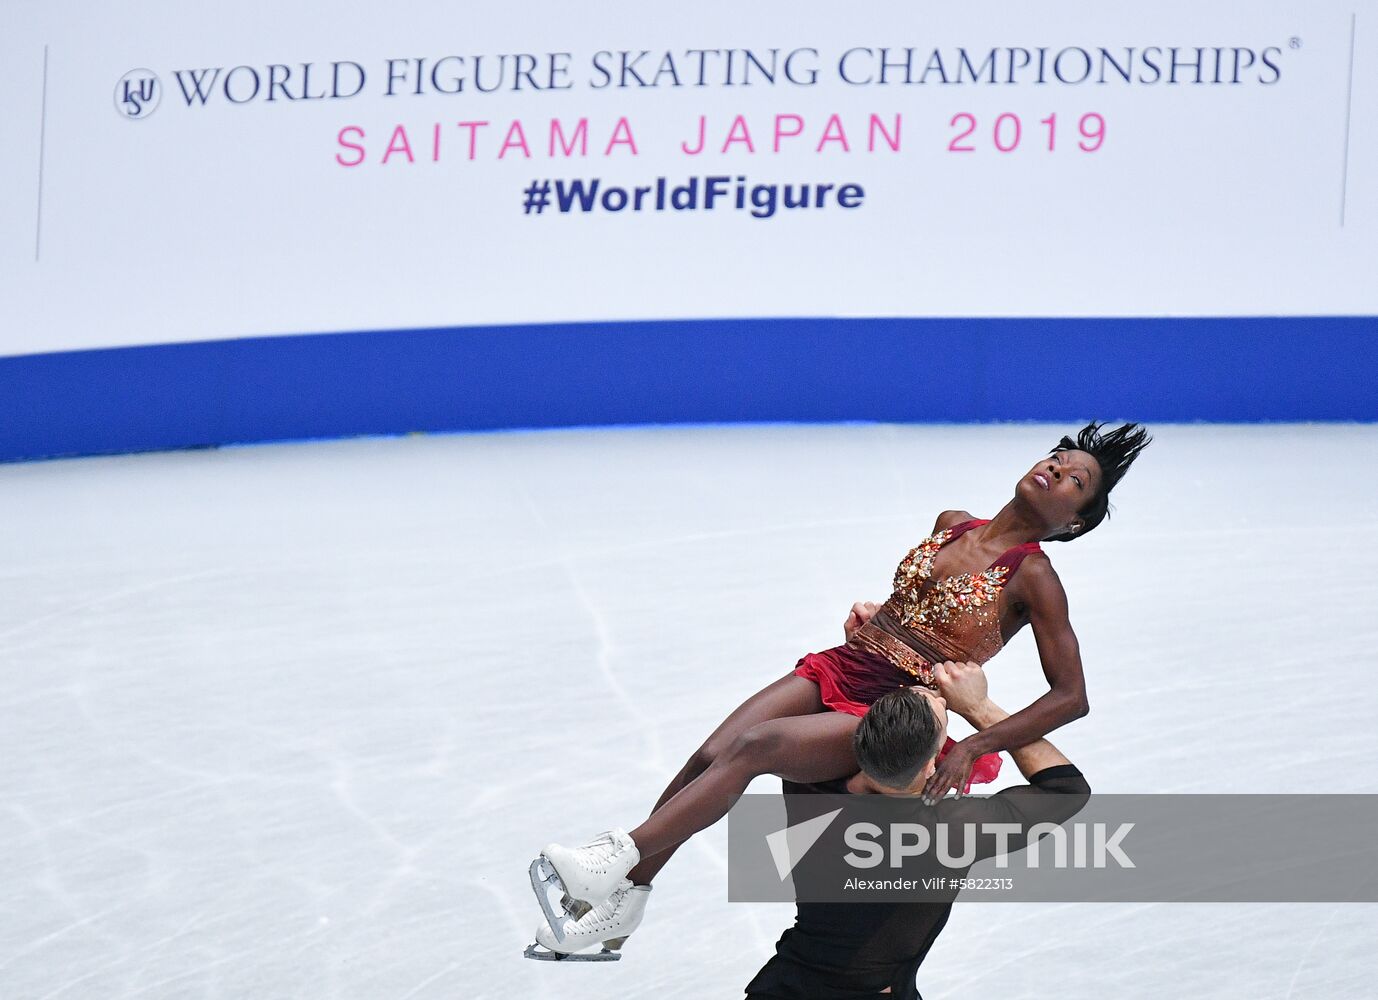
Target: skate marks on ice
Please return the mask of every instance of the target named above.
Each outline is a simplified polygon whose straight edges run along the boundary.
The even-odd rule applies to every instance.
[[[523,871],[540,845],[639,820],[683,760],[731,708],[811,651],[835,644],[850,603],[882,596],[898,557],[952,506],[988,517],[1020,472],[1067,428],[1020,426],[679,428],[364,441],[97,459],[0,468],[1,596],[0,836],[9,864],[0,917],[0,994],[6,996],[392,998],[739,995],[791,918],[788,906],[726,903],[723,829],[707,830],[668,865],[623,960],[579,971],[521,957],[541,916]],[[1375,634],[1378,434],[1368,426],[1165,426],[1117,493],[1113,518],[1082,543],[1047,547],[1068,590],[1094,711],[1057,738],[1100,791],[1296,792],[1299,779],[1338,792],[1375,792]],[[1174,992],[1235,1000],[1367,997],[1378,916],[1363,906],[959,906],[924,968],[924,994],[1158,998],[1168,969]],[[1043,682],[1031,639],[1021,635],[989,667],[994,695],[1011,705],[1030,702]],[[1279,715],[1292,737],[1280,760]]]

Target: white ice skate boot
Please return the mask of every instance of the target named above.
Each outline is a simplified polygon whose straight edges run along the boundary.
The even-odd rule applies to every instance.
[[[547,899],[541,888],[553,885],[551,874],[555,875],[562,890],[570,899],[596,905],[607,899],[640,860],[639,852],[629,835],[619,827],[601,834],[588,844],[574,848],[565,848],[558,844],[549,844],[532,866],[532,884],[540,900]],[[547,908],[547,919],[558,934],[560,919]]]
[[[609,961],[621,958],[617,953],[627,938],[640,924],[651,886],[634,886],[628,879],[623,879],[608,899],[588,911],[578,919],[566,914],[557,928],[543,922],[536,931],[536,943],[526,948],[525,957],[543,960]],[[599,953],[579,954],[581,950],[599,943],[603,946]]]

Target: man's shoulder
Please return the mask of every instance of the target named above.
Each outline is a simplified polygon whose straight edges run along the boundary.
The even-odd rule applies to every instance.
[[[945,799],[939,805],[972,802],[990,802],[1009,796],[1024,796],[1045,797],[1049,795],[1089,795],[1090,787],[1080,769],[1074,764],[1068,763],[1047,767],[1027,777],[1025,783],[1010,785],[989,794],[963,797],[953,796]]]
[[[847,794],[847,785],[848,777],[813,783],[800,783],[782,779],[783,792],[788,795],[799,794]]]
[[[944,823],[985,822],[1014,823],[1026,828],[1041,823],[1062,824],[1081,810],[1090,797],[1090,786],[1075,765],[1067,764],[1047,768],[1029,777],[1028,783],[1006,787],[989,796],[949,797],[935,805],[939,821]]]

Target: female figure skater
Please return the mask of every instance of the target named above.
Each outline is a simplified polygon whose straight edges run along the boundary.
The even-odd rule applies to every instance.
[[[992,519],[978,519],[963,511],[945,511],[936,520],[934,533],[909,552],[897,568],[892,595],[882,606],[855,604],[844,626],[846,644],[801,658],[794,671],[748,699],[717,728],[671,781],[647,820],[629,833],[617,828],[573,850],[551,843],[531,866],[532,885],[548,917],[536,939],[548,951],[527,952],[530,957],[563,958],[601,941],[606,959],[639,924],[653,877],[685,839],[716,822],[754,777],[770,773],[804,784],[856,773],[853,736],[859,719],[878,698],[899,686],[923,685],[936,690],[932,666],[944,660],[986,662],[1026,625],[1031,625],[1050,690],[1022,711],[956,744],[949,740],[935,773],[894,789],[895,794],[919,794],[932,803],[952,789],[969,790],[970,781],[990,782],[999,770],[999,750],[1022,747],[1089,712],[1077,640],[1069,621],[1066,594],[1039,541],[1070,541],[1088,534],[1107,516],[1109,494],[1152,438],[1134,422],[1106,432],[1093,420],[1073,438],[1066,436],[1017,483],[1014,496]],[[554,886],[565,890],[564,913],[552,907],[546,891]]]

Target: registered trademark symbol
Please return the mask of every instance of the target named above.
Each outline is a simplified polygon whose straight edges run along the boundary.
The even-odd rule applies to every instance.
[[[1298,36],[1294,36],[1289,39],[1289,46],[1293,49],[1298,49],[1302,47],[1302,41]]]

